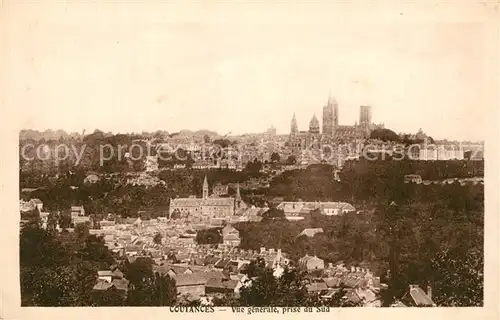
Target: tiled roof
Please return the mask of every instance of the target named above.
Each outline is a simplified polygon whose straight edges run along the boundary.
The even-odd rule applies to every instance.
[[[116,268],[112,273],[112,276],[115,277],[119,278],[123,278],[124,274],[123,273],[120,269]]]
[[[314,282],[308,285],[307,286],[307,290],[310,292],[314,292],[326,290],[328,289],[327,285],[323,282]]]
[[[29,200],[35,204],[43,204],[43,203],[40,199],[36,198],[32,198],[34,199]]]
[[[420,287],[416,286],[411,286],[409,291],[410,295],[417,306],[433,306],[434,302],[432,300]]]
[[[214,288],[223,289],[234,290],[240,282],[237,280],[225,280],[218,278],[212,278],[208,280],[206,284],[206,288]]]
[[[113,286],[113,284],[105,281],[100,280],[94,285],[93,289],[95,290],[99,290],[102,291],[107,290]]]
[[[240,240],[240,239],[237,235],[231,234],[228,235],[223,238],[224,242],[226,240]]]
[[[336,277],[332,277],[334,278],[325,278],[324,281],[326,285],[330,288],[332,288],[339,287],[341,283],[342,282],[340,278]]]
[[[223,258],[225,259],[220,259],[215,265],[215,267],[224,268],[228,263],[229,265],[230,259],[228,258]]]
[[[354,303],[358,303],[362,300],[355,291],[351,290],[348,290],[345,296],[346,296],[347,300]]]
[[[229,233],[238,233],[239,231],[237,229],[230,225],[226,225],[222,230],[223,235],[224,234]]]
[[[137,245],[130,245],[126,246],[125,250],[128,251],[138,251],[142,250],[142,247]]]
[[[20,210],[21,212],[25,212],[30,211],[35,209],[35,204],[31,202],[26,202],[22,200],[20,200]]]
[[[176,275],[174,278],[176,282],[176,286],[185,286],[200,285],[204,285],[208,282],[207,281],[203,272],[195,272],[197,273],[189,274],[184,274]]]
[[[305,235],[309,237],[313,237],[318,233],[322,233],[324,232],[322,228],[305,228],[298,236]]]
[[[129,282],[127,279],[115,279],[112,281],[112,285],[114,285],[118,290],[122,290],[126,291],[128,290],[128,286]]]

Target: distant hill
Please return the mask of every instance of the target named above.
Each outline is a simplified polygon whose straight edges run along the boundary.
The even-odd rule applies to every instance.
[[[174,133],[171,134],[171,136],[184,137],[189,138],[194,137],[198,137],[202,138],[206,135],[207,135],[211,138],[219,137],[218,133],[213,131],[205,130],[192,131],[190,130],[181,130],[181,131]]]
[[[50,130],[41,131],[28,129],[26,130],[21,130],[19,133],[19,140],[26,140],[30,139],[33,140],[38,141],[42,139],[49,140],[58,140],[62,137],[63,139],[72,138],[70,137],[76,138],[80,138],[81,134],[74,132],[68,133],[63,130]]]

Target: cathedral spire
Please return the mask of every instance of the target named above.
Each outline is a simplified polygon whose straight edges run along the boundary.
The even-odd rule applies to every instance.
[[[203,199],[204,199],[208,198],[209,189],[208,184],[207,177],[205,174],[203,185]]]

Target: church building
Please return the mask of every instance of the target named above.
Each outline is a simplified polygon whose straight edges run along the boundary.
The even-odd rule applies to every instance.
[[[179,198],[171,199],[169,211],[170,217],[174,213],[178,213],[182,218],[192,217],[212,219],[228,219],[241,209],[241,207],[245,205],[241,198],[238,184],[235,197],[221,197],[218,189],[215,194],[209,195],[209,187],[206,175],[205,175],[202,192],[202,198],[191,197],[187,198]]]
[[[320,132],[320,124],[315,114],[309,122],[309,131],[299,131],[296,117],[294,113],[291,123],[291,129],[288,141],[289,145],[295,153],[299,152],[306,149],[320,149],[322,145],[332,143],[347,142],[359,139],[364,139],[368,138],[372,130],[378,128],[384,128],[383,124],[376,125],[371,122],[371,106],[360,106],[359,124],[355,123],[353,126],[345,125],[339,125],[339,115],[338,104],[334,97],[330,96],[326,104],[323,108],[322,125],[322,132]]]

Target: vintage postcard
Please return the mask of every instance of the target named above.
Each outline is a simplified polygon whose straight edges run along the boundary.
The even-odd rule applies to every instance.
[[[471,2],[272,1],[268,2],[76,1],[5,1],[2,6],[2,56],[6,57],[2,98],[5,113],[2,136],[12,154],[3,159],[2,205],[3,233],[2,251],[7,267],[1,279],[0,319],[60,318],[219,317],[376,317],[498,318],[498,58],[498,4],[493,1]]]

